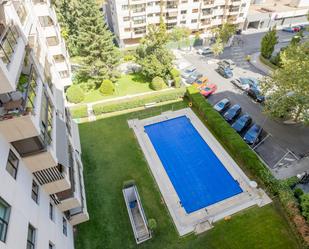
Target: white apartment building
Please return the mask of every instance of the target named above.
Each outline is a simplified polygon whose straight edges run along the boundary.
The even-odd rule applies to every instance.
[[[176,26],[182,26],[190,29],[193,33],[200,32],[202,37],[209,36],[211,28],[221,25],[226,22],[235,24],[241,29],[245,21],[250,4],[250,0],[108,0],[105,9],[105,17],[111,29],[114,33],[120,47],[124,47],[137,44],[142,37],[147,33],[147,25],[152,24],[159,24],[161,13],[169,30]]]
[[[55,13],[48,0],[0,0],[0,7],[0,249],[74,249],[73,230],[74,226],[89,219],[86,202],[78,127],[71,119],[69,111],[65,106],[64,87],[71,84],[71,72],[68,54],[63,40],[61,36]]]
[[[296,25],[301,25],[309,23],[307,19],[309,8],[309,0],[279,0],[281,1],[273,0],[253,0],[248,13],[246,21],[244,26],[244,30],[248,30],[255,31],[259,30],[264,31],[274,26],[275,26],[279,29]]]

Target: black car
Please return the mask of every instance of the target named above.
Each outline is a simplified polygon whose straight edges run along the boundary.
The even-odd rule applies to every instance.
[[[251,123],[252,122],[252,118],[247,114],[245,114],[240,117],[232,124],[232,128],[233,128],[239,133],[240,133],[246,129]]]
[[[230,102],[228,98],[225,98],[221,100],[214,105],[214,109],[220,113],[224,112],[230,105]]]
[[[256,124],[255,124],[250,127],[250,128],[245,134],[243,138],[246,143],[250,145],[253,145],[259,142],[259,138],[262,132],[262,127]]]
[[[195,71],[187,78],[186,82],[189,84],[192,84],[193,83],[200,78],[203,77],[203,74],[200,73],[196,71]]]
[[[227,112],[223,115],[226,121],[231,122],[235,120],[241,112],[241,108],[240,105],[236,104],[234,105],[226,111]]]
[[[250,86],[248,90],[247,91],[248,96],[249,96],[255,100],[257,102],[261,103],[265,101],[265,97],[261,94],[260,90],[259,90],[255,87],[254,86]]]

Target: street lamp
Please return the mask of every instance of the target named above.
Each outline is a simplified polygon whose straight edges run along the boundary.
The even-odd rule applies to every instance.
[[[279,101],[280,100],[284,97],[291,97],[295,95],[295,92],[294,91],[290,91],[281,96],[277,99],[274,101],[273,105],[276,105]],[[266,117],[265,117],[263,122],[260,128],[260,132],[262,132],[262,130],[268,118],[267,114]],[[257,146],[257,145],[252,148],[254,150]],[[255,142],[257,138],[256,138],[253,144],[255,144]]]

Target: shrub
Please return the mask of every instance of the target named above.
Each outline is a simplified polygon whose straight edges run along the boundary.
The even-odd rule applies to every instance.
[[[298,199],[304,194],[303,190],[299,188],[296,188],[294,191],[294,196]]]
[[[303,194],[300,198],[300,202],[302,213],[302,215],[307,219],[305,220],[309,221],[309,194]]]
[[[151,83],[150,84],[150,88],[157,91],[158,90],[160,90],[164,88],[165,87],[165,83],[163,79],[162,78],[157,76],[158,77],[155,77],[153,78]]]
[[[151,231],[154,231],[157,227],[157,223],[155,219],[154,218],[150,218],[148,221],[148,226]]]
[[[87,106],[85,105],[81,105],[79,106],[70,108],[70,111],[73,119],[87,117],[88,115],[87,110]]]
[[[273,64],[279,67],[280,67],[281,61],[280,52],[277,53],[277,54],[271,57],[269,61]]]
[[[177,88],[179,88],[181,84],[181,80],[180,73],[176,68],[173,68],[170,73],[172,78],[174,82],[174,86]]]
[[[180,98],[184,96],[185,90],[184,88],[179,88],[181,89],[176,89],[161,93],[155,93],[150,95],[138,97],[136,97],[130,100],[116,101],[105,103],[97,104],[93,106],[93,110],[96,116],[97,115],[107,113],[124,110],[131,109],[144,106],[146,103],[157,102],[157,103],[166,101],[175,100]]]
[[[72,103],[79,103],[84,100],[85,95],[84,94],[83,90],[77,85],[72,85],[67,89],[66,93],[68,101]]]
[[[103,81],[99,89],[100,92],[104,95],[112,95],[114,92],[114,83],[113,85],[112,81],[106,79],[104,80]]]
[[[124,61],[128,62],[129,61],[135,61],[135,59],[136,59],[134,55],[130,54],[125,54],[127,55],[124,55],[123,59],[124,57]]]

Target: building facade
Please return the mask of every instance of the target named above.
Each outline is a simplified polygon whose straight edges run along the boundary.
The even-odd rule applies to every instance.
[[[212,28],[219,26],[226,22],[235,24],[241,29],[244,24],[250,4],[250,0],[163,0],[108,0],[105,9],[105,17],[109,26],[114,33],[120,47],[124,47],[138,44],[139,40],[147,33],[147,25],[152,24],[159,24],[161,15],[163,17],[168,31],[174,27],[179,26],[189,28],[193,34],[199,32],[203,38],[209,36]]]
[[[89,219],[86,203],[78,126],[72,121],[69,110],[65,107],[64,88],[71,84],[71,71],[68,53],[61,35],[55,12],[48,0],[0,1],[0,155],[0,249],[74,249],[73,230],[74,226]]]
[[[248,30],[255,31],[259,30],[264,31],[274,26],[275,26],[279,29],[292,26],[308,24],[308,20],[307,17],[309,9],[309,0],[283,0],[279,1],[273,0],[254,0],[251,5],[244,25],[244,30]]]

